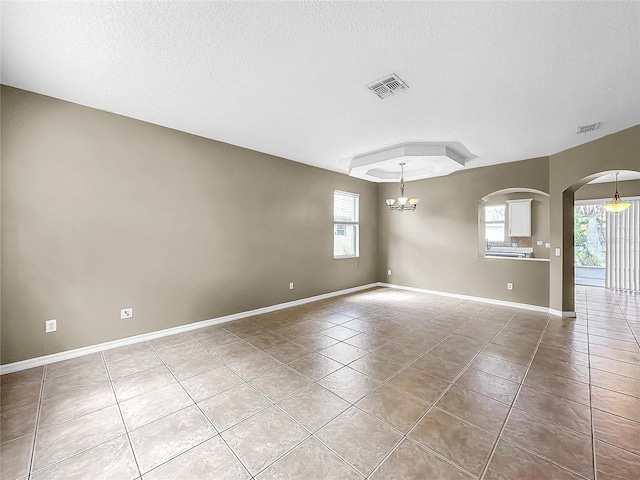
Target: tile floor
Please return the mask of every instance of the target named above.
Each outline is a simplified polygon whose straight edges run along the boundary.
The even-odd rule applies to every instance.
[[[536,312],[389,289],[376,289],[93,354],[1,377],[1,479],[261,479],[515,479],[640,478],[640,296],[587,287],[577,290],[577,319],[563,319]]]

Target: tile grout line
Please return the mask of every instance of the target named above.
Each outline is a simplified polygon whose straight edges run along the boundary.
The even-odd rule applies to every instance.
[[[519,395],[524,385],[524,382],[537,353],[538,350],[551,319],[551,315],[548,315],[546,324],[542,330],[531,357],[526,368],[525,372],[519,385],[506,417],[504,421],[501,429],[491,450],[483,468],[478,478],[481,480],[485,477],[498,445],[517,401]]]
[[[588,291],[585,291],[586,322],[588,359],[589,377],[589,400],[591,427],[591,443],[593,471],[593,476],[594,480],[598,480],[598,478],[596,448],[595,424],[593,406],[592,382],[591,373],[591,348],[589,330],[589,310],[588,306],[589,302],[589,296]]]
[[[195,400],[178,379],[175,375],[171,369],[165,362],[154,346],[150,343],[151,348],[161,361],[182,389],[190,398],[194,405],[212,427],[217,434],[195,445],[184,452],[182,452],[170,458],[165,462],[151,469],[150,471],[154,470],[183,454],[188,451],[210,440],[216,436],[219,436],[227,447],[242,466],[247,472],[252,479],[253,475],[244,463],[230,446],[206,414],[202,410],[198,404]],[[221,362],[224,367],[228,368],[226,363],[222,362],[216,355],[216,358]],[[223,391],[218,393],[230,390],[230,389],[240,385],[239,384]],[[165,418],[173,413],[160,417]],[[243,381],[243,383],[248,383],[243,379],[238,375]],[[199,343],[189,335],[190,338],[195,341],[199,344]],[[184,408],[190,408],[190,406]],[[180,411],[185,409],[181,409]],[[204,401],[205,399],[201,400]]]
[[[109,384],[115,400],[125,432],[127,439],[136,467],[138,471],[138,478],[142,478],[142,474],[138,460],[135,453],[129,433],[129,430],[123,416],[122,411],[120,407],[120,403],[116,394],[115,389],[113,385],[113,380],[109,371],[104,353],[102,350],[100,353],[103,363],[106,372],[109,379]]]
[[[27,473],[27,478],[30,478],[32,473],[35,461],[35,457],[36,451],[39,421],[42,404],[42,400],[43,396],[47,370],[48,366],[46,364],[43,369],[39,396],[35,423],[34,428],[34,436],[33,441],[31,447],[31,456]]]

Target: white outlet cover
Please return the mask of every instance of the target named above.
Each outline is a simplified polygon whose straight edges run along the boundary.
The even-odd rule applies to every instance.
[[[389,277],[392,273],[392,271],[390,268],[388,271],[388,275]]]
[[[538,241],[536,242],[538,246],[542,246],[543,244],[543,242],[542,241]]]
[[[121,309],[121,319],[125,319],[132,318],[133,316],[133,308],[124,308],[126,309]]]
[[[555,251],[555,255],[559,257],[560,255],[561,257],[561,250],[560,248],[556,248]]]
[[[545,243],[545,247],[548,248],[550,248],[550,243]]]
[[[507,290],[513,290],[513,283],[507,283]]]
[[[294,287],[294,283],[292,282],[289,284],[289,288],[292,290]]]
[[[49,333],[57,331],[57,323],[56,319],[52,319],[45,322],[45,333]]]

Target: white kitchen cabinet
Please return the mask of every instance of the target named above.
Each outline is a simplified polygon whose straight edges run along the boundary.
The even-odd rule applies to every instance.
[[[508,223],[509,227],[508,232],[508,236],[513,237],[531,237],[531,205],[532,199],[520,199],[516,200],[511,200],[507,201],[508,205]]]

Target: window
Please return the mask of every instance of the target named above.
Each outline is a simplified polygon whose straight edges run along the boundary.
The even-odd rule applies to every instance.
[[[498,205],[485,205],[485,240],[488,242],[505,242],[505,204],[500,204]]]
[[[359,257],[359,195],[357,194],[339,191],[334,191],[334,259],[347,258]]]

